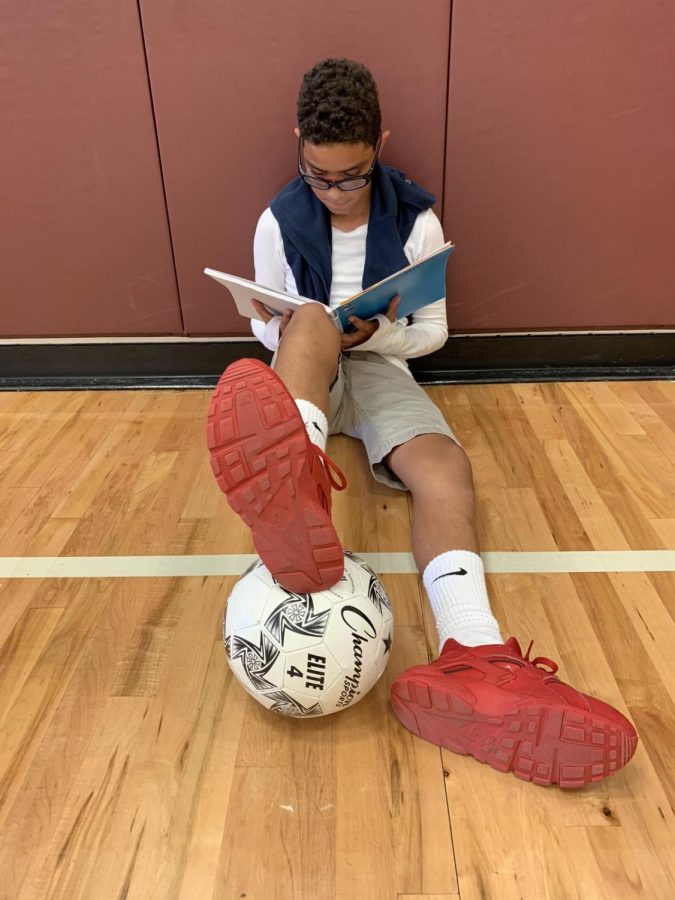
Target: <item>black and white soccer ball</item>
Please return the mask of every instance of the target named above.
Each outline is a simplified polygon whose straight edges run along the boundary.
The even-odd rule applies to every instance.
[[[244,688],[266,708],[286,716],[305,717],[327,715],[356,704],[374,686],[387,666],[393,635],[393,619],[391,603],[381,582],[373,570],[355,554],[345,550],[345,569],[341,580],[330,589],[310,594],[294,594],[277,583],[259,559],[236,582],[228,601],[223,626],[224,642],[231,670]]]

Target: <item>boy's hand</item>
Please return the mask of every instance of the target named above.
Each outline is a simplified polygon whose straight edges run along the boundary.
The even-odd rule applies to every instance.
[[[376,319],[370,320],[363,320],[355,316],[349,316],[348,321],[354,326],[355,330],[341,335],[341,350],[348,350],[364,343],[376,332],[379,327],[379,323]],[[390,302],[386,314],[386,318],[393,323],[396,319],[396,314],[398,306],[400,302],[400,296],[396,295]]]
[[[274,317],[267,309],[262,302],[252,298],[252,303],[254,307],[259,314],[264,323],[266,324]],[[286,309],[281,317],[279,332],[280,337],[288,324],[293,314],[293,309]]]

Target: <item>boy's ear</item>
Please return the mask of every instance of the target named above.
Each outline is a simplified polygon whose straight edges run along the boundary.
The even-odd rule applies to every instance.
[[[386,130],[382,132],[382,136],[381,140],[380,151],[381,153],[391,134],[391,130]]]
[[[296,138],[300,138],[300,131],[298,127],[293,128]]]

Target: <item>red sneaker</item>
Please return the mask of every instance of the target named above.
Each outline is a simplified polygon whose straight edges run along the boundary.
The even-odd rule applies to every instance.
[[[343,550],[331,520],[331,486],[342,491],[346,486],[346,479],[336,465],[310,441],[296,404],[283,383],[270,367],[255,359],[242,359],[229,366],[220,378],[208,409],[207,438],[213,472],[230,505],[251,529],[255,548],[271,573],[282,586],[295,593],[317,592],[333,585],[342,577],[344,566]]]
[[[558,784],[562,787],[580,787],[610,775],[626,764],[634,754],[638,739],[632,724],[618,711],[604,702],[581,693],[556,678],[557,664],[545,658],[529,659],[531,644],[524,656],[515,637],[503,644],[467,648],[451,639],[445,642],[440,658],[430,665],[414,666],[403,673],[392,683],[391,696],[395,714],[406,728],[424,739],[458,753],[471,755],[500,771],[513,771],[516,776],[543,785]]]

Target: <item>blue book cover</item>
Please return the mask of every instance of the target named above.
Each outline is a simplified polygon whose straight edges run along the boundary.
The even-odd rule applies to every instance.
[[[421,308],[446,296],[445,278],[448,258],[454,249],[453,243],[448,243],[432,254],[405,268],[352,297],[331,311],[340,329],[345,333],[354,330],[347,317],[354,315],[363,320],[371,319],[378,314],[385,314],[391,299],[398,294],[401,298],[397,313],[397,318],[405,318]]]
[[[446,296],[445,276],[448,257],[454,249],[453,243],[447,243],[431,254],[348,299],[338,307],[326,310],[332,315],[339,329],[345,333],[354,330],[348,318],[351,314],[366,320],[385,313],[392,298],[398,294],[401,298],[396,318],[404,318],[425,306]],[[253,299],[260,301],[271,314],[280,314],[287,309],[293,310],[306,303],[317,301],[276,291],[243,278],[207,268],[204,272],[229,290],[240,314],[249,318],[262,318],[252,303]]]

